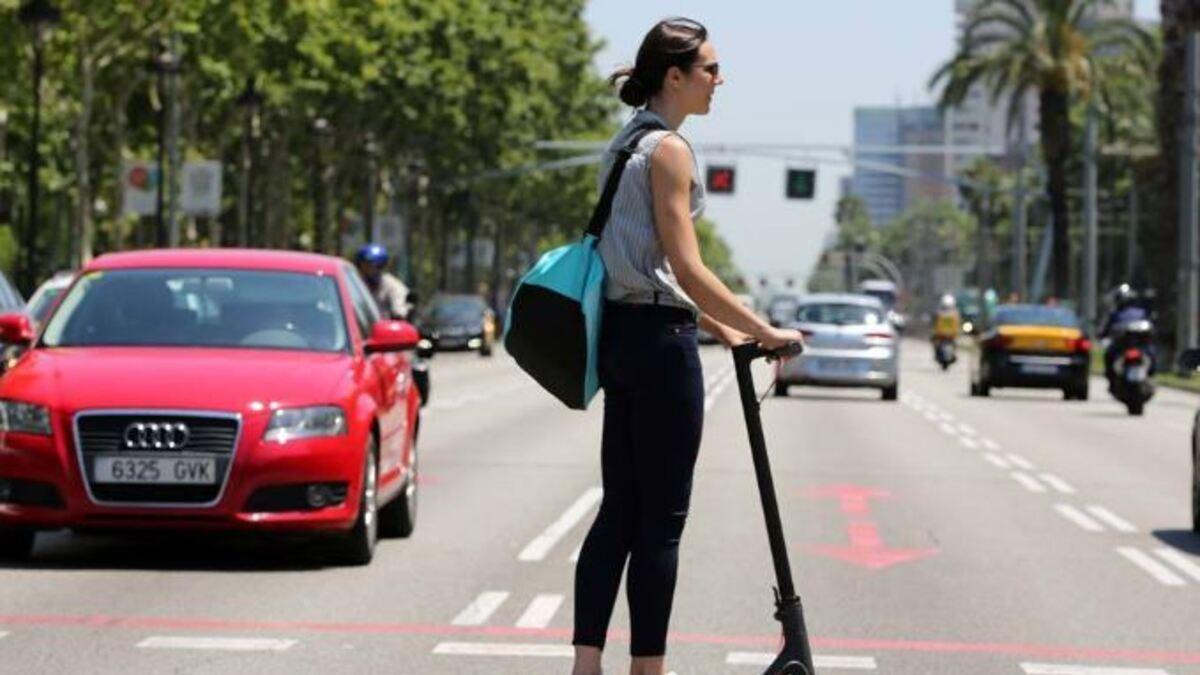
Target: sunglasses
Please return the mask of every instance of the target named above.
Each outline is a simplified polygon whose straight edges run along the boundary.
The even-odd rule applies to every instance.
[[[720,73],[720,66],[719,62],[712,62],[714,63],[702,64],[697,64],[693,66],[696,68],[702,69],[714,78],[719,77]]]

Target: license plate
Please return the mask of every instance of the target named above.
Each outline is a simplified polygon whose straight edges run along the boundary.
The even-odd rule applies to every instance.
[[[846,374],[859,373],[865,371],[865,363],[855,359],[826,359],[820,361],[820,370],[824,372],[835,374]]]
[[[93,481],[100,483],[149,484],[181,484],[208,485],[217,483],[215,458],[183,457],[122,456],[102,456],[95,459],[93,469]]]
[[[1036,364],[1023,364],[1019,367],[1022,373],[1034,375],[1054,375],[1058,373],[1058,367],[1054,365]]]
[[[1126,375],[1127,379],[1132,382],[1141,382],[1146,380],[1148,376],[1148,366],[1143,365],[1127,366]]]

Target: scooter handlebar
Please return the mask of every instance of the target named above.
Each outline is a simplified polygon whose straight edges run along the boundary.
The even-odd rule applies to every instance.
[[[759,358],[766,358],[770,361],[780,360],[794,357],[804,353],[804,344],[798,341],[794,341],[774,350],[764,349],[759,342],[749,342],[733,347],[734,356],[736,361],[750,362]]]

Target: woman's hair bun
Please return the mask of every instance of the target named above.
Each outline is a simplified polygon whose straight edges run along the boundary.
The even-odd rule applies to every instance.
[[[625,80],[620,89],[619,96],[623,102],[632,107],[641,107],[647,103],[650,95],[645,84],[634,74],[630,74]]]

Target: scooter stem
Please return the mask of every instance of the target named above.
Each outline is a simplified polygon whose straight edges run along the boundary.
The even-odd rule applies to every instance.
[[[771,472],[759,410],[759,405],[750,368],[753,359],[771,355],[756,344],[751,343],[733,347],[737,380],[751,447],[755,470],[775,571],[777,585],[775,591],[776,619],[781,622],[784,645],[776,660],[765,670],[765,675],[811,675],[815,674],[800,598],[796,595]]]

